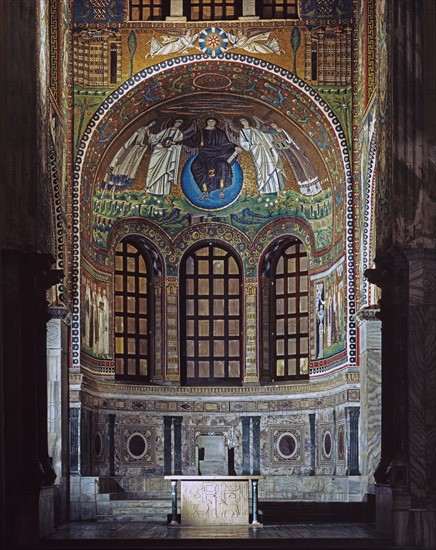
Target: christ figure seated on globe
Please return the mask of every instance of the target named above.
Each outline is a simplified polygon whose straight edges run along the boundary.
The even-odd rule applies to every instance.
[[[190,169],[193,177],[198,187],[202,193],[199,200],[202,201],[209,197],[210,193],[215,190],[219,190],[219,199],[226,199],[226,189],[232,185],[233,174],[232,167],[241,149],[234,144],[229,140],[225,131],[218,127],[218,120],[210,116],[206,121],[206,126],[203,128],[198,128],[194,134],[184,140],[184,145],[191,148],[197,148],[198,152],[191,164]]]

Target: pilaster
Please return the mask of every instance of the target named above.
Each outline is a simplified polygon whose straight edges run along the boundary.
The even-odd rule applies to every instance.
[[[166,277],[166,334],[167,338],[166,357],[166,372],[163,378],[167,381],[174,382],[180,382],[179,358],[178,341],[178,292],[179,284],[178,277]]]
[[[244,377],[244,383],[259,383],[259,376],[257,370],[257,334],[258,330],[257,305],[257,284],[252,281],[245,281],[245,302],[246,336],[245,364]]]

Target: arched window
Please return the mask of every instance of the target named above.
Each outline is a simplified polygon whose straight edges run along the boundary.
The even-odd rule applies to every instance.
[[[163,20],[170,14],[170,0],[129,0],[129,19],[133,21],[140,21]]]
[[[262,19],[294,19],[298,18],[298,0],[256,0],[256,14]]]
[[[184,0],[184,13],[190,21],[226,20],[236,20],[242,13],[242,2],[235,2],[235,0]]]
[[[153,308],[152,262],[149,253],[141,241],[133,238],[126,238],[119,243],[115,252],[114,291],[114,301],[115,375],[116,379],[128,379],[146,381],[150,380],[153,364],[153,331],[154,327]]]
[[[283,381],[304,378],[308,378],[309,338],[309,307],[308,268],[307,255],[301,242],[295,238],[287,238],[275,244],[265,256],[263,269],[262,316],[262,325],[270,328],[263,332],[263,373],[270,379],[276,381]]]
[[[229,250],[215,243],[209,243],[192,249],[182,260],[180,277],[181,285],[180,301],[181,335],[181,353],[182,381],[186,384],[207,384],[240,383],[242,376],[243,355],[242,338],[242,268],[236,256]]]

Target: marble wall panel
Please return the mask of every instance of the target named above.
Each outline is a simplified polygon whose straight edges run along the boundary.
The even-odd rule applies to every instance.
[[[260,487],[264,498],[290,500],[296,499],[311,500],[342,500],[357,499],[357,492],[363,499],[366,489],[357,477],[358,487],[351,490],[347,476],[347,448],[348,428],[343,405],[335,409],[325,409],[313,412],[315,433],[314,445],[310,436],[309,414],[294,413],[290,410],[260,416],[259,444],[260,452],[260,473],[267,477]],[[92,425],[91,451],[92,473],[104,477],[109,475],[111,458],[109,450],[109,416],[114,416],[114,475],[121,490],[131,494],[161,497],[167,495],[170,488],[163,479],[164,469],[164,417],[156,411],[131,411],[123,409],[106,415],[96,415],[89,421]],[[200,435],[223,435],[227,447],[233,450],[232,460],[236,475],[241,475],[244,465],[251,467],[253,460],[244,459],[244,452],[242,421],[245,417],[235,413],[205,412],[198,413],[190,411],[181,416],[181,470],[184,475],[198,475],[198,451],[195,439]],[[249,423],[250,434],[249,447],[252,457],[256,445],[254,428]],[[101,439],[101,453],[97,456],[95,440],[97,433]],[[325,438],[327,433],[331,439],[326,450]],[[342,433],[342,448],[338,433]],[[117,400],[113,400],[111,405],[117,405]],[[133,453],[128,450],[133,443]],[[130,404],[124,400],[123,405]]]

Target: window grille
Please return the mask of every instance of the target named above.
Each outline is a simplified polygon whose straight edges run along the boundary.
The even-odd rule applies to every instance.
[[[202,245],[189,253],[182,261],[180,278],[181,284],[181,352],[183,380],[185,384],[206,384],[239,383],[242,376],[242,287],[241,266],[233,253],[219,245],[210,243],[206,245]]]
[[[141,251],[139,245],[133,241],[123,240],[118,244],[115,255],[114,290],[114,306],[115,370],[115,377],[119,379],[140,379],[146,381],[150,379],[152,356],[153,329],[152,286],[152,271],[150,261],[146,251]]]

